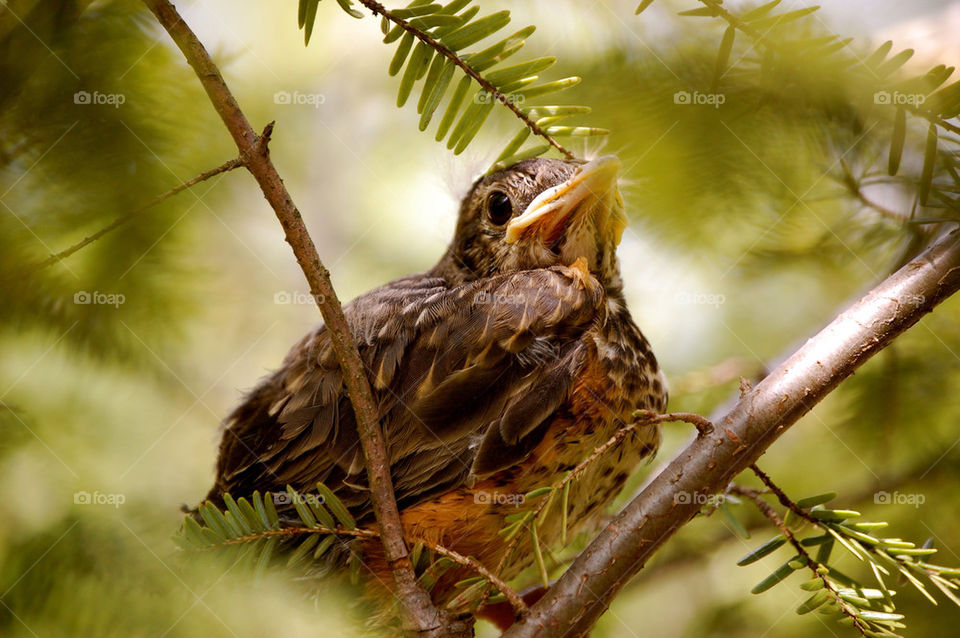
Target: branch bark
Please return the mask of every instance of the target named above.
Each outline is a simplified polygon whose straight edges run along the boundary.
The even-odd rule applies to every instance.
[[[426,636],[447,636],[451,633],[445,625],[446,618],[433,604],[429,596],[417,581],[404,539],[390,474],[390,464],[376,408],[361,358],[327,271],[305,226],[301,216],[269,156],[267,145],[272,123],[260,137],[251,126],[204,46],[168,0],[143,0],[174,41],[196,74],[237,146],[243,164],[256,180],[284,229],[285,235],[308,282],[329,333],[357,419],[358,430],[365,458],[371,498],[386,559],[392,571],[396,592],[401,604],[405,628]]]
[[[589,545],[527,615],[503,635],[507,638],[586,635],[629,579],[640,571],[656,550],[698,513],[699,498],[676,498],[679,494],[708,496],[724,489],[739,473],[752,464],[783,433],[860,366],[960,288],[960,229],[943,234],[941,238],[847,309],[757,385],[747,390],[728,414],[715,421],[716,431],[698,437],[681,452]]]

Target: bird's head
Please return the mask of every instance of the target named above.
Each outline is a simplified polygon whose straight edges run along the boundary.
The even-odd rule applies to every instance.
[[[446,277],[460,282],[512,271],[571,264],[581,257],[585,258],[591,272],[605,285],[615,285],[620,281],[615,251],[626,225],[623,202],[617,183],[620,162],[614,156],[604,156],[588,162],[574,160],[536,159],[526,160],[479,179],[462,201],[454,240],[437,269]]]

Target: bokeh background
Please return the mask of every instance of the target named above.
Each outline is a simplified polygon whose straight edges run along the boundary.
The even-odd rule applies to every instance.
[[[181,522],[180,505],[197,503],[211,485],[220,419],[319,317],[280,228],[251,178],[241,171],[220,175],[160,204],[54,267],[31,273],[31,265],[143,205],[155,196],[236,155],[192,73],[140,3],[127,0],[7,0],[0,9],[0,618],[3,636],[347,636],[359,625],[349,600],[328,592],[318,598],[283,570],[254,577],[244,568],[183,558],[169,539]],[[727,101],[719,108],[676,104],[674,93],[708,88],[723,24],[675,15],[695,3],[660,0],[639,18],[632,14],[638,0],[486,2],[484,11],[511,8],[517,25],[537,24],[527,54],[557,55],[560,74],[583,75],[584,83],[555,101],[593,106],[587,123],[612,129],[607,142],[574,146],[582,154],[620,154],[631,225],[620,248],[629,304],[660,358],[673,387],[672,409],[709,413],[734,393],[740,376],[755,378],[893,268],[911,246],[909,185],[877,184],[868,196],[893,216],[856,201],[837,179],[845,164],[866,171],[885,166],[890,117],[862,105],[838,68],[793,68],[790,83],[758,83],[750,73],[730,72],[720,82]],[[296,28],[296,1],[183,0],[177,6],[211,52],[255,127],[277,120],[271,151],[344,300],[389,279],[432,266],[452,233],[457,200],[499,152],[517,126],[507,118],[495,122],[458,158],[417,129],[414,111],[394,108],[396,81],[385,73],[393,49],[381,44],[375,19],[351,20],[332,2],[323,2],[309,48]],[[960,356],[960,301],[950,300],[872,362],[779,441],[760,462],[795,498],[835,489],[840,504],[892,523],[892,536],[935,541],[945,564],[960,564]],[[792,613],[806,595],[791,580],[758,597],[748,590],[784,559],[779,553],[745,569],[734,566],[740,556],[772,534],[757,514],[742,506],[736,513],[756,537],[741,540],[720,515],[698,519],[682,530],[616,601],[597,629],[597,636],[732,637],[853,635],[831,621]],[[960,59],[960,3],[935,0],[825,0],[815,18],[798,29],[854,36],[850,51],[864,56],[886,39],[917,50],[905,71],[916,74]],[[911,636],[950,636],[960,614],[947,600],[934,608],[908,587],[898,589]],[[667,431],[660,459],[637,474],[628,493],[680,447],[691,433],[680,425]],[[903,172],[919,173],[925,129],[911,122]],[[915,497],[912,505],[875,503],[879,490]],[[746,64],[757,54],[739,41],[731,61]],[[313,96],[305,104],[282,104],[277,92]],[[101,103],[82,103],[78,91],[100,96]],[[785,0],[786,10],[810,4]]]

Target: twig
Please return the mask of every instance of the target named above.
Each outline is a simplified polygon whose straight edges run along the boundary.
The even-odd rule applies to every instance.
[[[731,484],[729,491],[751,500],[761,513],[772,522],[804,561],[815,577],[821,581],[824,588],[830,592],[832,600],[836,602],[844,615],[852,619],[853,625],[864,637],[868,628],[863,625],[858,616],[841,597],[839,593],[824,573],[827,569],[821,569],[821,564],[817,562],[801,544],[786,524],[766,501],[762,497],[763,492],[743,486]],[[771,492],[777,494],[784,494],[772,482],[768,476],[764,474],[753,464],[751,468],[761,479]],[[792,503],[791,511],[797,506]]]
[[[395,587],[403,609],[405,627],[425,636],[446,636],[453,630],[445,626],[445,615],[433,605],[429,595],[418,583],[408,554],[391,480],[390,465],[376,407],[359,353],[327,271],[292,199],[272,162],[265,142],[271,127],[261,137],[254,131],[203,45],[168,0],[143,0],[177,45],[196,74],[237,146],[244,165],[257,181],[281,224],[323,317],[335,353],[342,369],[344,381],[356,416],[358,432],[365,459],[371,500],[380,531],[384,554],[393,576]]]
[[[527,615],[504,634],[505,638],[548,636],[562,626],[568,638],[585,635],[630,578],[642,569],[648,559],[681,527],[694,517],[700,506],[694,499],[684,503],[674,497],[678,493],[715,493],[724,489],[736,475],[748,467],[782,434],[859,367],[960,288],[960,230],[945,233],[927,249],[873,289],[812,338],[757,385],[748,389],[729,413],[714,420],[716,432],[696,438],[667,465],[621,512],[606,526]]]
[[[524,113],[517,105],[471,67],[462,58],[425,32],[414,27],[405,20],[395,16],[381,4],[375,0],[357,0],[375,15],[381,15],[418,39],[448,59],[476,82],[499,102],[503,104],[513,112],[534,134],[543,138],[552,146],[562,153],[568,159],[574,159],[574,154],[560,144],[541,127]]]
[[[219,174],[231,171],[243,164],[240,158],[235,158],[213,169],[208,170],[185,182],[159,195],[146,204],[125,215],[119,217],[103,228],[66,249],[50,256],[27,270],[25,274],[30,275],[64,259],[130,221],[140,213],[155,206],[182,191]]]
[[[551,487],[552,491],[560,490],[583,473],[585,469],[614,447],[619,444],[640,425],[649,425],[666,422],[679,421],[690,423],[696,426],[701,435],[713,432],[713,424],[703,416],[691,413],[670,413],[662,414],[647,410],[639,410],[634,413],[635,420],[621,428],[607,441],[594,449],[592,453],[569,472],[560,480]],[[513,538],[507,546],[495,570],[498,575],[502,573],[510,556],[517,546],[523,535],[518,533]],[[536,520],[543,510],[552,499],[541,499],[537,507],[532,510],[530,520]],[[484,604],[488,597],[485,593],[483,600]]]

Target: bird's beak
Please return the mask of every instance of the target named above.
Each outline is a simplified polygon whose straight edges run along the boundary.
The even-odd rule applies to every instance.
[[[527,237],[540,236],[546,246],[554,248],[560,243],[568,229],[581,223],[589,221],[597,234],[611,238],[615,246],[619,243],[627,223],[622,198],[616,185],[621,162],[614,156],[603,156],[580,166],[574,175],[564,182],[545,190],[530,203],[521,215],[511,220],[506,229],[505,241],[511,244]]]

